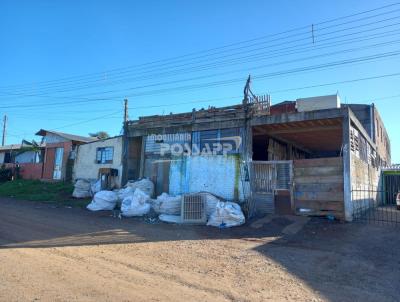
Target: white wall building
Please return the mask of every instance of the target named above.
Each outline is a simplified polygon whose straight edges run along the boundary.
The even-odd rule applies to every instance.
[[[87,143],[79,146],[77,150],[73,172],[73,179],[98,179],[100,168],[110,168],[118,170],[118,176],[115,178],[116,186],[121,188],[122,170],[122,162],[123,140],[123,136],[119,136]]]

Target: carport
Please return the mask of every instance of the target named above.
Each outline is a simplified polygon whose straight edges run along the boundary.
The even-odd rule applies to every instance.
[[[257,185],[252,186],[252,193],[255,211],[259,213],[264,213],[318,215],[331,215],[339,219],[344,219],[344,180],[342,150],[343,140],[343,117],[339,108],[332,110],[324,110],[318,114],[304,113],[266,117],[264,125],[261,120],[255,121],[252,130],[253,135],[252,140],[253,144],[252,182]],[[263,186],[259,184],[263,181],[269,185]]]

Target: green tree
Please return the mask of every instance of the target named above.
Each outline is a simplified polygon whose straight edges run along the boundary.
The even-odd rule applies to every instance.
[[[89,133],[89,136],[94,137],[96,137],[100,139],[105,139],[110,137],[110,136],[107,132],[103,131],[99,131],[94,133]]]

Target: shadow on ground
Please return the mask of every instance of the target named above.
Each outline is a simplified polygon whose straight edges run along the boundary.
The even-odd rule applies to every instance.
[[[268,222],[268,228],[263,227],[262,220],[260,225],[254,227],[250,226],[252,221],[238,228],[220,229],[214,227],[185,225],[166,224],[161,222],[151,223],[145,218],[119,218],[110,211],[92,212],[77,208],[58,207],[34,202],[27,202],[1,198],[0,203],[0,248],[38,248],[72,246],[95,245],[184,240],[233,239],[255,240],[259,239],[266,240],[274,240],[281,235],[281,230],[293,223],[287,218],[277,218]]]
[[[99,212],[95,213],[75,208],[58,208],[37,203],[0,199],[0,249],[21,248],[38,248],[149,242],[188,240],[212,240],[235,239],[252,242],[251,248],[261,254],[279,264],[287,271],[301,279],[310,287],[330,301],[397,301],[400,294],[400,229],[395,227],[381,227],[370,225],[338,223],[320,219],[312,219],[293,232],[293,221],[286,217],[275,217],[251,221],[241,227],[221,230],[217,228],[201,226],[169,225],[161,223],[151,224],[140,218],[119,219],[112,216],[110,212]]]

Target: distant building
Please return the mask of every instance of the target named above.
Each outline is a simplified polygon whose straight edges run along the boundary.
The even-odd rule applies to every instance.
[[[72,173],[76,149],[79,145],[97,140],[99,138],[86,137],[49,130],[42,129],[35,134],[41,136],[42,136],[42,143],[45,147],[45,152],[43,160],[43,164],[42,179],[53,180],[65,180],[67,181],[72,179]]]
[[[0,165],[4,165],[6,167],[15,170],[18,165],[19,173],[19,177],[26,179],[41,179],[42,175],[43,160],[44,150],[44,146],[40,144],[39,145],[23,140],[21,144],[17,144],[2,146],[0,146]]]

